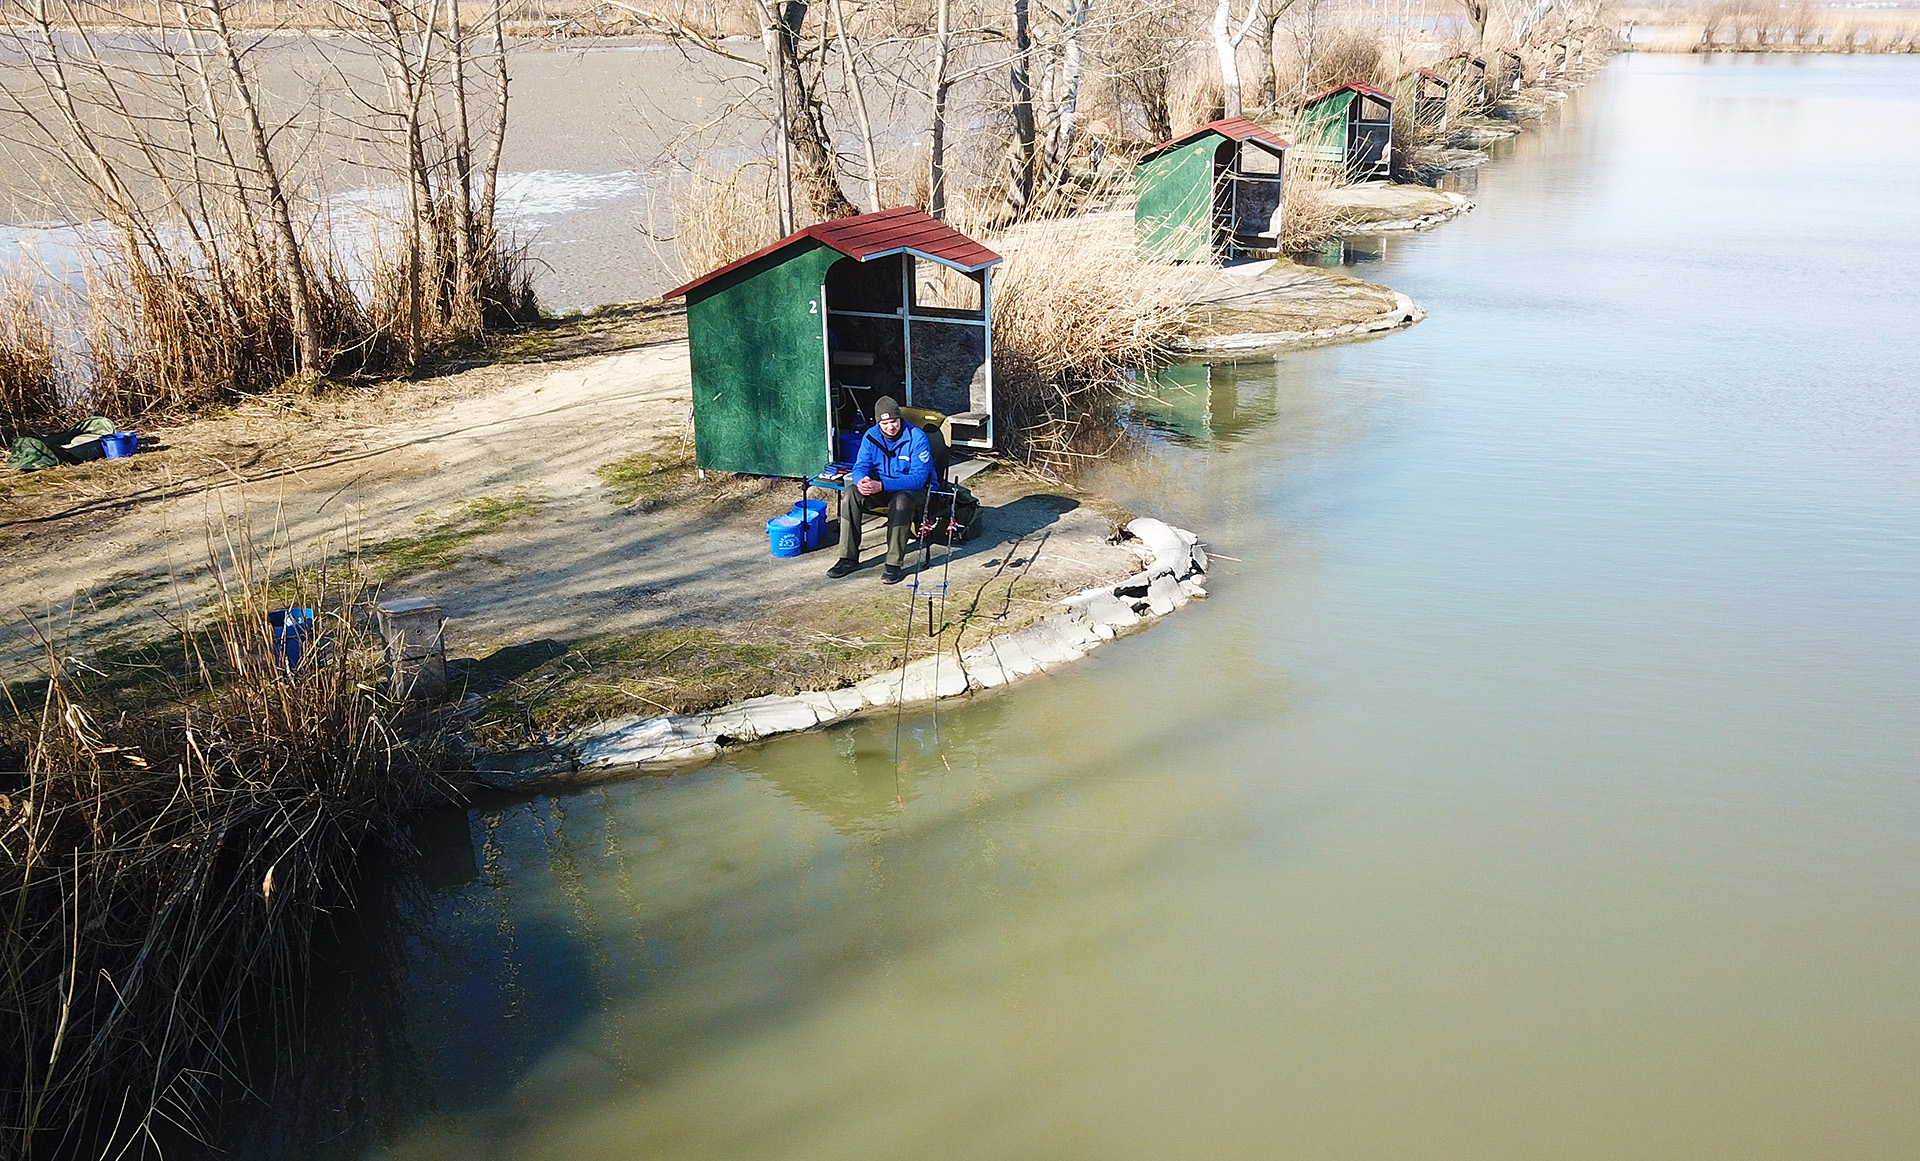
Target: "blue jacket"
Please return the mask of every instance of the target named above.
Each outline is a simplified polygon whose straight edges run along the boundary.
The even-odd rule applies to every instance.
[[[864,435],[850,476],[854,482],[870,477],[879,480],[887,491],[921,491],[933,478],[933,459],[927,434],[915,425],[906,423],[898,439],[888,440],[877,423],[871,426]]]

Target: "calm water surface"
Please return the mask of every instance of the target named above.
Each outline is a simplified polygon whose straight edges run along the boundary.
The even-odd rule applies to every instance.
[[[1909,1158],[1920,1154],[1920,398],[1911,359],[1920,299],[1920,61],[1628,58],[1479,177],[1480,210],[1431,234],[1392,241],[1368,272],[1424,302],[1429,321],[1385,340],[1215,370],[1197,422],[1099,485],[1198,530],[1225,555],[1209,601],[1064,673],[908,721],[897,784],[889,718],[761,746],[697,772],[475,810],[369,932],[361,975],[323,1005],[310,1102],[257,1151],[368,1158]]]

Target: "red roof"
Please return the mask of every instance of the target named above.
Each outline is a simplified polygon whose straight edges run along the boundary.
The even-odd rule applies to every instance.
[[[1444,77],[1428,68],[1417,68],[1402,74],[1400,79],[1404,80],[1409,77],[1418,76],[1435,81],[1443,86],[1450,86],[1450,82]]]
[[[685,284],[666,294],[666,300],[681,296],[715,278],[805,240],[814,240],[861,262],[906,251],[971,272],[1001,262],[1002,257],[915,207],[897,208],[815,224]]]
[[[1237,142],[1254,141],[1279,150],[1290,148],[1290,144],[1269,130],[1243,117],[1231,117],[1209,123],[1187,134],[1159,144],[1143,153],[1139,161],[1143,162],[1211,133],[1221,135]]]
[[[1465,51],[1461,51],[1445,59],[1448,62],[1464,59],[1485,68],[1485,63],[1482,58]]]
[[[1361,82],[1350,82],[1332,87],[1303,102],[1303,108],[1343,91],[1349,90],[1381,99],[1390,103],[1393,99],[1391,95],[1369,84]]]

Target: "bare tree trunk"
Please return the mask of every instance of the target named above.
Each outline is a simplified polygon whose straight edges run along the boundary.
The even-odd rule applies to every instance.
[[[1231,19],[1232,0],[1218,0],[1212,23],[1212,36],[1221,72],[1224,94],[1224,115],[1228,117],[1240,116],[1243,111],[1243,98],[1237,56],[1239,46],[1264,8],[1264,0],[1250,0],[1247,14],[1236,30]]]
[[[424,274],[428,265],[439,268],[432,214],[433,195],[421,129],[421,111],[424,94],[424,76],[437,17],[426,21],[421,34],[420,63],[417,68],[408,64],[405,37],[396,0],[380,0],[384,27],[390,41],[388,58],[390,86],[396,88],[401,104],[402,133],[405,146],[411,221],[408,231],[407,294],[408,315],[407,359],[410,366],[417,365],[425,342],[425,297]]]
[[[936,218],[944,218],[946,201],[945,180],[945,137],[948,90],[947,71],[950,47],[951,0],[937,0],[933,71],[931,76],[932,114],[929,141],[929,213]]]
[[[1475,34],[1474,46],[1476,51],[1484,50],[1486,27],[1490,10],[1490,0],[1462,0]]]
[[[784,95],[784,118],[798,190],[815,220],[828,220],[858,214],[858,208],[847,198],[838,183],[833,155],[818,99],[802,73],[798,50],[803,24],[809,8],[809,0],[783,0],[777,9],[775,46],[780,60],[779,84]]]
[[[1031,79],[1032,42],[1030,28],[1030,0],[1013,0],[1014,30],[1014,52],[1010,72],[1010,83],[1013,95],[1014,138],[1011,151],[1012,172],[1006,199],[1009,211],[1017,218],[1030,208],[1034,191],[1037,150],[1037,133]]]
[[[1224,94],[1224,110],[1226,117],[1239,116],[1243,110],[1236,50],[1230,38],[1231,0],[1217,0],[1211,28],[1213,41],[1221,75]]]
[[[796,229],[791,168],[791,149],[789,139],[788,87],[786,77],[787,54],[782,44],[782,29],[771,4],[764,2],[760,5],[763,40],[767,61],[766,69],[774,108],[773,123],[775,138],[776,193],[778,208],[778,229],[782,237],[792,234]]]
[[[298,351],[298,370],[304,374],[324,374],[327,368],[304,253],[292,224],[291,213],[246,72],[239,60],[224,14],[224,0],[200,0],[208,17],[247,128],[254,155],[254,162],[268,199],[271,220],[282,251],[291,318]]]
[[[465,34],[460,21],[459,0],[448,0],[447,15],[448,69],[455,110],[455,122],[452,145],[454,236],[454,276],[453,301],[455,309],[465,315],[473,309],[475,235],[473,208],[471,123],[467,104]],[[478,319],[467,319],[474,325],[478,326]]]
[[[1063,56],[1061,69],[1059,110],[1050,140],[1046,166],[1050,187],[1056,188],[1065,181],[1077,131],[1077,102],[1083,71],[1085,28],[1090,14],[1091,0],[1068,0],[1067,19],[1063,34]]]
[[[492,245],[499,170],[508,121],[509,81],[504,33],[503,0],[495,0],[491,8],[490,18],[495,76],[495,111],[480,203],[480,225]]]
[[[874,135],[862,84],[856,66],[856,56],[846,31],[842,0],[830,0],[849,90],[853,99],[863,149],[870,210],[876,212],[882,208]]]
[[[1255,25],[1258,31],[1255,40],[1260,56],[1258,76],[1259,80],[1259,99],[1262,109],[1272,109],[1278,106],[1277,75],[1274,54],[1275,37],[1280,15],[1286,5],[1276,5],[1270,0],[1261,0],[1262,15]]]

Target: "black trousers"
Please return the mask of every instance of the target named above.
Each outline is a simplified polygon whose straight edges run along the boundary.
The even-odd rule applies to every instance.
[[[841,559],[857,564],[860,550],[860,526],[864,512],[885,510],[887,514],[887,564],[898,567],[904,564],[911,526],[919,517],[925,494],[920,491],[884,491],[871,496],[861,496],[850,482],[842,492],[840,504],[841,532],[840,537]]]

